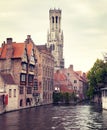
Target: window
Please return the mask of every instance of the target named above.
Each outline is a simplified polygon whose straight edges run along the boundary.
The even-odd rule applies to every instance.
[[[58,23],[58,16],[56,16],[56,23]]]
[[[28,81],[31,82],[33,82],[34,75],[29,75],[28,77]]]
[[[14,97],[16,97],[16,89],[14,89]]]
[[[77,86],[74,86],[74,90],[77,90]]]
[[[23,87],[20,87],[20,92],[19,90],[20,94],[23,94],[24,90],[23,92]]]
[[[25,70],[27,69],[27,64],[26,63],[22,63],[22,69]]]
[[[32,94],[32,89],[33,88],[29,87],[27,89],[27,94]]]
[[[52,23],[54,23],[54,17],[52,17]]]
[[[34,90],[38,90],[38,81],[35,81],[34,84]]]
[[[70,74],[71,73],[67,73],[68,77]]]
[[[13,90],[9,89],[9,97],[12,97],[12,91]]]
[[[29,67],[30,71],[34,71],[34,67],[36,66],[33,65],[29,65]]]
[[[77,80],[74,80],[74,83],[77,83]]]
[[[20,82],[21,81],[25,82],[26,80],[26,74],[21,74],[20,78]]]

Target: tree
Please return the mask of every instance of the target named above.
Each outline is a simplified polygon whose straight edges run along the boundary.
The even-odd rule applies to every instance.
[[[65,104],[69,104],[70,102],[70,94],[67,92],[66,92],[62,95],[64,95]]]
[[[53,103],[57,104],[60,100],[60,93],[54,92],[53,93]]]
[[[67,104],[71,103],[70,102],[71,97],[70,93],[66,92],[65,93],[59,92],[53,92],[53,102],[54,104],[58,104],[59,102]]]
[[[103,86],[106,81],[107,73],[107,63],[102,60],[98,59],[97,59],[93,66],[90,70],[87,75],[87,77],[89,81],[89,88],[87,94],[90,98],[92,98],[94,94],[97,90],[101,90],[100,89],[102,86],[102,84]]]
[[[77,97],[75,93],[73,92],[71,95],[71,97],[72,101],[76,102],[77,101]]]

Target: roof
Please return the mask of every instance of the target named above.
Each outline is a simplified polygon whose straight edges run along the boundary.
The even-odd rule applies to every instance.
[[[13,54],[11,58],[21,58],[23,56],[25,48],[25,43],[11,43],[13,50]],[[5,59],[6,57],[7,52],[7,48],[8,44],[4,44],[0,49],[0,55],[1,53],[0,57],[1,59]]]
[[[11,58],[22,58],[23,56],[25,49],[27,47],[27,53],[29,57],[31,55],[32,49],[33,48],[33,44],[32,43],[10,43],[12,45],[12,49],[13,49],[13,55],[11,56]],[[6,54],[7,54],[7,46],[8,46],[8,44],[5,44],[0,48],[0,57],[1,59],[5,59],[6,58]],[[27,45],[27,46],[26,46]]]
[[[21,58],[23,56],[25,49],[25,43],[15,43],[17,44],[13,44],[14,54],[13,52],[13,57],[11,58]]]
[[[4,73],[0,73],[0,74],[2,78],[6,84],[15,84],[15,82],[11,74]]]
[[[69,78],[68,80],[66,76],[63,72],[59,71],[56,71],[56,73],[54,73],[54,85],[56,86],[60,86],[60,91],[63,92],[67,92],[72,93],[73,91],[74,90],[68,87],[73,85],[72,84],[69,80]]]
[[[60,91],[63,92],[73,93],[73,89],[69,89],[69,88],[65,86],[61,86]]]
[[[52,56],[51,53],[52,52],[48,49],[46,45],[38,45],[36,46],[38,50],[44,53],[48,54]]]
[[[36,47],[40,50],[46,50],[47,49],[46,45],[37,45]]]

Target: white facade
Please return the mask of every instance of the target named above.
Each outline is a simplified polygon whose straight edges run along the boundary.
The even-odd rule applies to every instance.
[[[19,96],[19,92],[18,85],[6,85],[6,92],[8,95],[8,103],[6,107],[6,111],[18,110],[17,109],[19,108],[19,104],[18,100]]]
[[[102,107],[103,109],[107,109],[107,88],[103,88],[102,91]]]

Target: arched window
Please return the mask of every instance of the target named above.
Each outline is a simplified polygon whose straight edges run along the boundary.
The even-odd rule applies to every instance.
[[[56,23],[58,23],[58,16],[56,16]]]
[[[54,17],[52,15],[52,23],[54,23]]]

